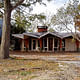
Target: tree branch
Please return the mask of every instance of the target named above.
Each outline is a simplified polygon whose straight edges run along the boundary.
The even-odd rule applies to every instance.
[[[3,16],[3,13],[0,9],[0,12]]]
[[[21,0],[15,4],[15,5],[14,7],[13,5],[11,10],[15,9],[17,6],[21,5],[24,1],[25,0]]]

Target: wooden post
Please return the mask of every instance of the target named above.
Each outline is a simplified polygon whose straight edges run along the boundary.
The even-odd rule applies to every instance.
[[[54,37],[53,39],[53,53],[54,51]]]
[[[62,51],[62,39],[60,39],[60,51]]]
[[[77,39],[76,42],[77,51],[79,51],[79,41]]]
[[[40,51],[42,51],[42,39],[39,39],[40,47]]]
[[[47,37],[47,52],[49,48],[48,41],[49,41]]]
[[[21,47],[21,51],[24,51],[24,39],[22,39]]]
[[[27,50],[28,52],[29,41],[28,37],[25,41],[26,52]]]

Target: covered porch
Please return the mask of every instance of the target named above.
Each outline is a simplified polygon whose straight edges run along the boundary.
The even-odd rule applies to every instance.
[[[55,52],[55,51],[65,51],[65,40],[63,40],[59,38],[56,38],[56,37],[43,37],[43,38],[39,38],[38,40],[37,38],[27,38],[28,39],[22,40],[22,42],[23,44],[22,44],[22,51],[25,51],[26,50],[26,51],[42,51],[42,52]],[[25,49],[23,50],[23,49]],[[24,47],[24,48],[23,48]]]

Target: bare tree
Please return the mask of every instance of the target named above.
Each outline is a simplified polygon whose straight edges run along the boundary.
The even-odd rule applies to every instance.
[[[79,15],[80,11],[80,7],[79,0],[69,0],[69,4],[68,2],[67,6],[61,8],[57,11],[56,15],[53,15],[52,20],[53,25],[58,26],[58,30],[59,28],[61,32],[62,31],[65,30],[63,31],[68,31],[72,33],[73,37],[74,37],[78,40],[80,41],[79,39],[79,35],[77,33],[78,30],[79,32],[78,28],[80,28],[80,25],[77,25],[77,23],[80,23],[80,21],[76,21],[79,19],[80,13]],[[74,34],[73,30],[74,28],[75,32]]]
[[[11,15],[12,11],[16,9],[17,7],[21,5],[22,6],[24,6],[30,8],[31,11],[32,9],[31,5],[32,5],[38,2],[41,4],[45,4],[41,1],[43,0],[3,0],[1,1],[0,2],[0,9],[1,7],[4,11],[3,16],[3,25],[2,34],[1,47],[0,57],[1,59],[4,58],[2,59],[9,58],[9,53],[10,39],[10,34],[11,22],[10,24],[11,19]],[[50,0],[49,0],[47,1],[52,1]],[[1,10],[0,12],[2,13]],[[22,7],[21,6],[21,8],[22,8]]]
[[[10,28],[11,24],[10,26],[11,16],[11,12],[18,6],[23,3],[24,0],[18,0],[18,1],[14,6],[11,4],[11,0],[6,0],[2,1],[4,2],[4,9],[3,22],[2,36],[1,47],[0,58],[8,58],[9,56],[9,48],[10,44],[9,46],[10,42]]]

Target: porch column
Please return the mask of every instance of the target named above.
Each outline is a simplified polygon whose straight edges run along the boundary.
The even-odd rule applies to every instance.
[[[29,39],[27,39],[29,38],[25,39],[25,43],[26,51],[28,50],[29,44]]]
[[[38,52],[38,40],[36,40],[36,49]]]
[[[40,51],[42,51],[42,39],[39,39],[40,47]]]
[[[48,50],[48,37],[47,39],[47,52]]]
[[[62,51],[62,39],[60,39],[60,51]]]
[[[54,37],[53,39],[53,53],[54,51]]]
[[[76,40],[76,46],[78,52],[79,50],[79,42],[80,41]]]
[[[21,46],[21,51],[25,51],[24,48],[24,39],[22,39]]]

